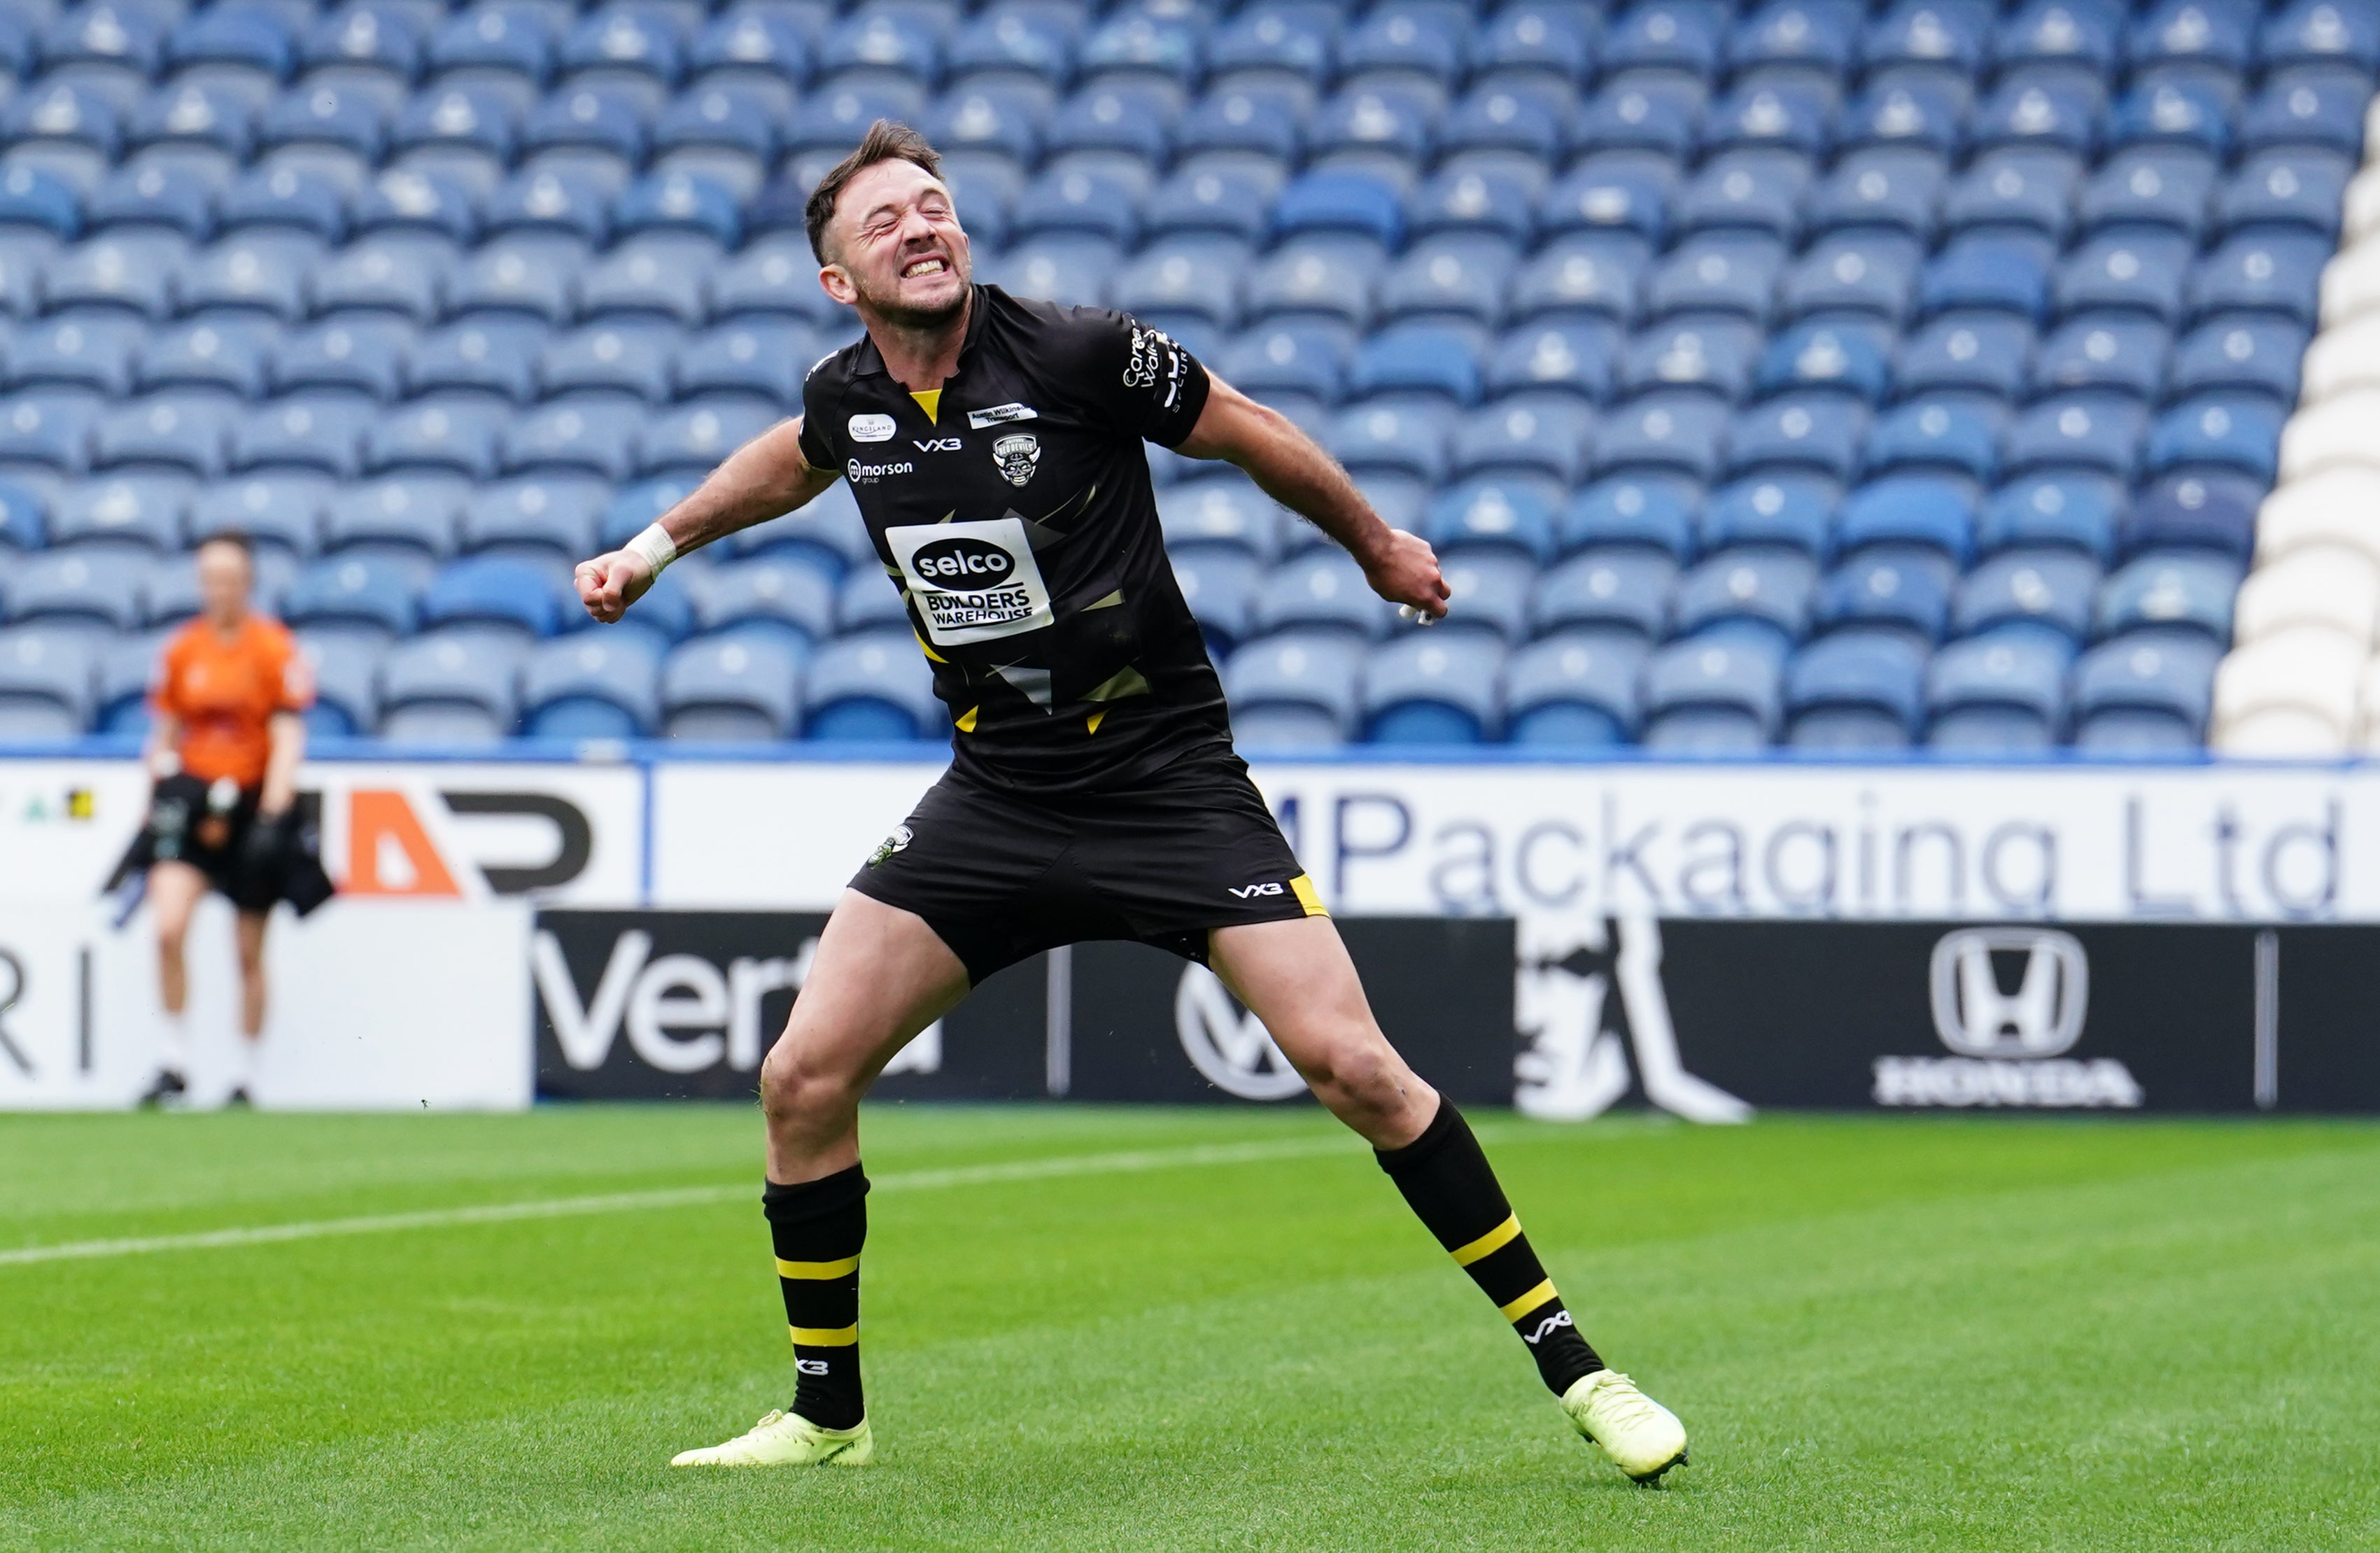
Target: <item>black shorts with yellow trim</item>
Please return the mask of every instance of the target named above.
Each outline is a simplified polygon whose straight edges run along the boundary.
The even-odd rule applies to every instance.
[[[1204,964],[1209,932],[1217,928],[1328,914],[1237,756],[1226,750],[1185,756],[1131,790],[1049,799],[1022,799],[953,770],[943,776],[849,883],[861,893],[922,917],[963,962],[974,985],[1010,965],[1062,944],[1105,940],[1140,941]]]

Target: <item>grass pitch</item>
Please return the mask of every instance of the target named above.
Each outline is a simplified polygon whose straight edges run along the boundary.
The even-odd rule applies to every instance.
[[[17,1548],[2367,1548],[2380,1543],[2380,1129],[2369,1125],[1775,1119],[1721,1131],[1629,1119],[1573,1129],[1477,1118],[1520,1212],[1593,1341],[1687,1420],[1694,1459],[1660,1491],[1633,1487],[1569,1432],[1512,1336],[1414,1221],[1361,1147],[1316,1112],[879,1108],[866,1122],[873,1196],[863,1308],[878,1464],[860,1472],[673,1473],[670,1453],[737,1432],[790,1395],[792,1376],[759,1198],[758,1118],[739,1107],[553,1109],[518,1117],[18,1117],[0,1120],[0,1543]],[[393,1216],[405,1226],[29,1262],[6,1249]],[[453,1209],[662,1192],[562,1215],[456,1220]]]

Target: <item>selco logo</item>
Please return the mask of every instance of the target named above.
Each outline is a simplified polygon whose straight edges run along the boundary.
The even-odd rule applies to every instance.
[[[1015,570],[1015,558],[1001,547],[968,538],[953,538],[928,544],[915,552],[909,564],[912,574],[920,579],[947,589],[980,589],[998,586],[1007,581]]]

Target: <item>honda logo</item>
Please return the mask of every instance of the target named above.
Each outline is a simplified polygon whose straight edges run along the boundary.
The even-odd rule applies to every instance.
[[[2074,936],[2049,928],[1986,928],[1954,930],[1938,940],[1930,958],[1931,1013],[1940,1039],[1951,1051],[1971,1057],[2022,1059],[2052,1058],[2071,1049],[2082,1033],[2087,1003],[2088,974],[2084,951]]]

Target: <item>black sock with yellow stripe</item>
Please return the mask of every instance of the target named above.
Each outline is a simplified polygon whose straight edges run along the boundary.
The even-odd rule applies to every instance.
[[[866,1235],[866,1178],[857,1164],[813,1182],[792,1184],[767,1182],[763,1196],[764,1213],[769,1221],[797,1370],[793,1413],[823,1428],[847,1429],[864,1418],[858,1345],[859,1259]]]
[[[1581,1334],[1520,1227],[1475,1135],[1452,1102],[1441,1098],[1437,1114],[1417,1139],[1398,1149],[1377,1151],[1379,1162],[1422,1222],[1481,1288],[1528,1346],[1547,1386],[1559,1397],[1579,1378],[1606,1367]]]

